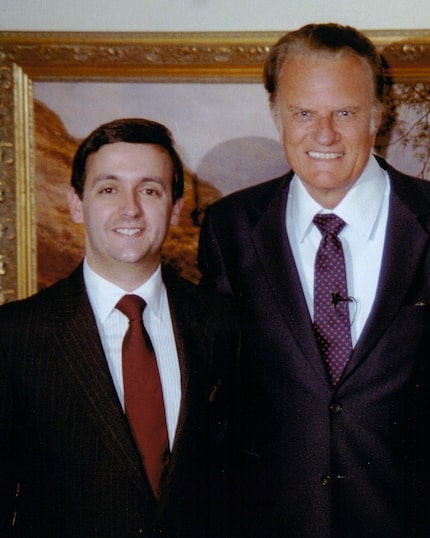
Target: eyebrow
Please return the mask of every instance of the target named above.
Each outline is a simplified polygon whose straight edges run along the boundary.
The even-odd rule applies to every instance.
[[[302,111],[304,110],[314,112],[318,112],[318,110],[314,108],[308,107],[304,105],[289,105],[287,108],[288,111],[293,112]],[[332,109],[332,111],[345,110],[350,110],[357,111],[361,109],[362,108],[360,105],[346,104],[343,106],[336,106],[336,107]]]
[[[122,181],[121,176],[114,174],[100,174],[94,178],[92,185],[95,186],[100,183],[104,181],[115,181],[120,182]],[[162,178],[158,176],[142,176],[139,181],[141,184],[148,183],[156,183],[161,185],[164,185]]]

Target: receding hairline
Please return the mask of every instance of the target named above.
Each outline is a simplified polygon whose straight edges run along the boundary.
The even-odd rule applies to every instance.
[[[284,67],[287,61],[292,58],[304,57],[317,60],[320,59],[326,59],[335,61],[347,57],[356,57],[366,69],[368,74],[372,89],[372,97],[375,102],[380,102],[374,77],[374,72],[368,58],[360,54],[348,46],[334,50],[323,48],[316,49],[309,46],[306,47],[303,42],[294,42],[285,53],[280,55],[278,59],[280,64],[279,69],[279,73],[277,79],[279,83]],[[276,100],[278,87],[273,92],[269,92],[270,103]]]
[[[315,59],[315,60],[326,59],[336,61],[349,57],[358,59],[360,63],[365,69],[367,73],[370,91],[371,120],[374,124],[384,111],[384,104],[378,98],[372,68],[365,56],[361,55],[352,49],[347,47],[334,50],[326,49],[316,49],[308,46],[308,49],[298,46],[288,50],[288,53],[282,56],[282,60],[278,75],[278,84],[276,90],[269,94],[269,103],[273,118],[278,131],[281,131],[281,127],[280,104],[278,99],[279,87],[279,81],[282,77],[285,65],[292,58],[296,59],[301,57]]]
[[[266,57],[264,64],[264,85],[268,93],[271,104],[275,100],[279,82],[279,75],[285,61],[291,56],[307,54],[314,57],[337,58],[350,55],[361,58],[370,70],[374,100],[383,106],[385,90],[385,75],[383,69],[383,60],[374,43],[362,32],[351,26],[344,26],[336,23],[306,24],[297,30],[286,33],[272,46]]]

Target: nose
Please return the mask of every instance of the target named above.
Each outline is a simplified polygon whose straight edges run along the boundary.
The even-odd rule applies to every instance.
[[[124,192],[123,194],[121,210],[122,215],[130,217],[134,217],[138,216],[141,212],[141,207],[138,200],[138,194],[131,192]]]
[[[336,128],[334,118],[330,115],[319,117],[315,125],[314,138],[320,145],[325,146],[329,146],[337,142],[339,138],[339,134]]]

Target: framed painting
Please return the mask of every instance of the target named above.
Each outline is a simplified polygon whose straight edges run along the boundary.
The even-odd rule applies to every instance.
[[[65,199],[73,155],[81,139],[101,123],[119,117],[141,116],[160,121],[170,128],[185,164],[185,209],[179,226],[171,230],[163,257],[187,278],[198,280],[196,254],[200,223],[206,207],[219,197],[249,185],[284,173],[288,168],[273,125],[261,80],[263,61],[270,47],[281,34],[277,32],[121,34],[3,32],[0,38],[0,303],[27,296],[70,272],[83,255],[83,231],[69,220]],[[375,149],[402,171],[424,178],[430,176],[430,31],[366,31],[385,58],[391,83],[387,104],[388,112]]]

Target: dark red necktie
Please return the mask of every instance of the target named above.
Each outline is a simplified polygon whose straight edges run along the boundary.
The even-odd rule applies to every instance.
[[[337,384],[348,361],[352,350],[349,309],[345,263],[342,245],[337,236],[345,225],[345,222],[334,214],[319,214],[314,217],[314,223],[319,229],[323,236],[315,259],[314,284],[314,328],[323,359],[326,363],[333,385]]]
[[[129,318],[129,326],[124,338],[122,346],[122,359],[125,411],[131,428],[141,454],[146,472],[154,494],[158,499],[160,479],[163,469],[167,462],[169,454],[167,429],[163,397],[160,379],[155,354],[148,334],[143,324],[142,316],[146,303],[142,298],[136,295],[125,295],[115,307]]]

